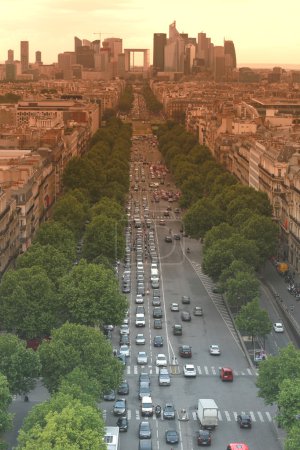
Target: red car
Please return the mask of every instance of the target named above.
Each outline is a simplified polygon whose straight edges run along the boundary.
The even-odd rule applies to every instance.
[[[179,348],[179,354],[181,357],[190,358],[192,357],[192,353],[191,346],[187,345],[181,345]]]
[[[233,370],[230,368],[222,367],[220,370],[220,377],[222,381],[233,381]]]

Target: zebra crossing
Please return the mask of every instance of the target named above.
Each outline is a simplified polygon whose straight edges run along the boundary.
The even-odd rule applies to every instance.
[[[206,275],[202,271],[201,264],[197,263],[193,261],[190,261],[195,271],[213,302],[216,308],[226,324],[237,345],[241,348],[240,342],[234,326],[231,317],[225,304],[222,295],[214,292],[213,291],[214,282]]]
[[[139,373],[147,371],[150,375],[159,375],[159,367],[153,366],[152,365],[144,366],[132,365],[134,366],[126,365],[126,371],[127,375],[139,375]],[[195,367],[198,375],[205,376],[219,376],[219,372],[222,367],[208,366],[201,366],[197,365]],[[248,368],[241,370],[233,370],[235,376],[258,376],[258,371]],[[183,366],[179,365],[180,366],[176,366],[178,374],[183,374]],[[171,373],[173,373],[172,366],[171,367]]]
[[[218,416],[219,422],[225,422],[232,423],[237,422],[237,418],[238,414],[242,414],[246,413],[250,415],[253,423],[269,423],[273,422],[273,417],[269,411],[242,411],[242,412],[223,410],[218,410]],[[139,421],[142,419],[140,411],[139,409],[134,410],[128,409],[127,412],[127,420],[134,420]],[[198,421],[197,414],[195,410],[188,413],[189,420]],[[104,409],[102,413],[105,422],[110,414],[111,416],[111,411]],[[154,415],[148,419],[156,421],[157,420],[161,421],[165,420],[162,415],[158,418]]]

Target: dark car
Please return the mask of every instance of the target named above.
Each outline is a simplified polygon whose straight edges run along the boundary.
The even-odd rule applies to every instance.
[[[119,428],[120,432],[122,431],[127,432],[128,430],[128,419],[125,417],[119,417],[118,422],[117,420],[117,425]]]
[[[161,304],[160,297],[153,297],[152,301],[152,305],[155,306],[161,306]]]
[[[163,337],[161,336],[155,336],[153,340],[153,343],[154,347],[162,347],[163,345]]]
[[[138,395],[139,399],[142,399],[142,397],[150,397],[151,395],[150,383],[146,381],[141,381],[139,385],[139,390]]]
[[[182,325],[178,324],[174,324],[173,327],[173,334],[176,335],[182,335]]]
[[[167,235],[166,237],[165,235],[165,242],[170,243],[172,243],[173,240],[171,236]]]
[[[166,403],[165,407],[163,409],[163,418],[166,419],[175,419],[175,409],[172,403]]]
[[[160,297],[160,290],[158,289],[153,289],[153,297]]]
[[[187,311],[182,311],[181,316],[182,321],[191,321],[191,314]]]
[[[116,415],[125,415],[126,413],[127,407],[126,400],[124,399],[117,399],[115,402],[113,409],[113,414]]]
[[[160,319],[154,319],[154,329],[162,329],[162,320]]]
[[[118,388],[117,393],[120,395],[128,395],[129,393],[129,385],[127,381],[123,381]]]
[[[192,353],[191,346],[187,345],[181,345],[179,348],[179,354],[181,357],[190,358],[192,357]]]
[[[149,439],[141,439],[139,442],[139,450],[152,450],[153,446],[152,448],[152,441]]]
[[[191,302],[191,300],[189,296],[182,296],[182,303],[185,304],[190,304]]]
[[[177,444],[179,441],[179,436],[177,431],[175,430],[167,430],[165,433],[166,443],[171,444]]]
[[[207,446],[211,445],[211,434],[209,430],[204,429],[200,429],[197,433],[197,443],[199,446],[202,445],[207,445]]]
[[[180,234],[174,234],[173,236],[174,240],[180,240],[181,238]]]
[[[141,421],[139,425],[139,438],[142,439],[151,439],[151,435],[152,435],[150,423],[147,421]]]
[[[162,309],[159,307],[154,307],[153,310],[153,318],[162,318],[163,312],[162,314]]]
[[[103,399],[106,401],[114,401],[116,399],[116,395],[114,390],[110,390],[110,391],[106,393],[103,395]]]
[[[150,386],[150,378],[149,374],[142,372],[141,372],[139,376],[139,383],[144,382],[148,382]]]
[[[120,345],[129,345],[130,341],[129,340],[129,335],[121,335],[120,338],[120,342],[119,340]]]
[[[252,423],[251,416],[248,414],[239,414],[237,417],[237,421],[239,424],[240,428],[250,428],[252,427]]]

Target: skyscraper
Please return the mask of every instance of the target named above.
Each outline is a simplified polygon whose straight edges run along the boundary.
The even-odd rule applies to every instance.
[[[24,73],[29,67],[29,42],[27,41],[21,41],[20,43],[21,69],[22,73]]]
[[[214,46],[214,76],[216,81],[223,81],[225,76],[225,56],[224,47],[222,46]]]
[[[41,51],[36,51],[35,54],[35,60],[36,64],[42,64],[42,60],[41,57],[42,57],[41,55]]]
[[[166,33],[156,33],[154,34],[153,47],[153,69],[155,73],[160,71],[164,71],[164,51],[166,43],[167,37],[166,38]]]
[[[165,66],[163,70],[173,72],[184,72],[184,57],[185,43],[184,39],[176,29],[176,22],[174,21],[169,27],[169,37],[166,44],[165,49],[164,56]]]
[[[8,49],[7,62],[7,63],[12,64],[14,61],[14,51],[10,49],[9,51]]]
[[[224,49],[225,55],[226,67],[230,67],[231,69],[236,68],[236,58],[235,47],[233,41],[229,40],[224,40]]]

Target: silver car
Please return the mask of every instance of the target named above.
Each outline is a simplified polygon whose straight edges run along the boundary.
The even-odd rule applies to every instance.
[[[140,351],[139,353],[138,351],[137,360],[137,364],[144,365],[148,363],[148,357],[146,352],[142,351]]]

